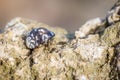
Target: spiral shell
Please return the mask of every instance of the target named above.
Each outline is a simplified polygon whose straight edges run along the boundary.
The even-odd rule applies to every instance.
[[[49,42],[47,41],[49,40],[55,36],[55,33],[51,31],[47,30],[49,29],[43,28],[35,28],[31,30],[26,37],[26,46],[31,49],[33,49],[39,46],[41,44]]]

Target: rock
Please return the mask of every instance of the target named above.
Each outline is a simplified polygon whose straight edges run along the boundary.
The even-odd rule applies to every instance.
[[[102,45],[101,40],[100,42],[100,38],[98,34],[95,35],[89,35],[87,38],[83,39],[78,39],[74,44],[75,47],[74,52],[78,54],[79,56],[79,61],[80,59],[79,63],[80,69],[77,69],[77,75],[79,74],[82,74],[82,76],[78,75],[80,76],[77,76],[79,80],[80,79],[81,79],[83,75],[85,78],[85,80],[93,79],[98,80],[101,78],[104,79],[109,79],[110,66],[109,64],[112,57],[114,53],[114,48],[110,47],[105,46],[107,45]],[[92,77],[93,75],[94,77],[94,78]],[[81,70],[84,69],[83,71]]]
[[[75,34],[76,38],[84,38],[88,36],[90,34],[94,34],[92,33],[99,32],[95,30],[99,29],[99,31],[103,29],[102,28],[104,29],[106,22],[106,21],[99,18],[95,18],[95,19],[90,20],[85,23],[85,24],[80,27],[78,31],[75,31]],[[101,29],[100,30],[100,28],[101,28]]]
[[[115,24],[111,26],[110,26],[106,29],[105,30],[102,36],[101,35],[101,40],[103,43],[104,44],[110,46],[110,47],[120,42],[120,26],[119,28],[120,24],[119,22]]]
[[[110,74],[110,79],[116,80],[114,79],[119,80],[120,78],[119,74],[120,76],[120,44],[119,43],[114,46],[115,50],[114,48],[114,54],[111,60],[110,66],[111,64],[110,68],[111,66],[111,70],[109,76]]]
[[[47,25],[40,23],[38,23],[34,21],[21,18],[16,18],[14,19],[7,24],[5,28],[3,33],[0,34],[0,80],[8,80],[12,79],[19,80],[29,80],[34,79],[34,76],[30,76],[32,75],[31,72],[32,71],[31,68],[31,58],[30,56],[32,52],[26,47],[25,42],[25,36],[29,30],[31,30],[33,28],[40,27],[44,27],[51,30],[51,31],[55,32],[56,36],[54,40],[53,46],[55,44],[59,44],[59,42],[64,43],[68,40],[65,36],[66,33],[67,35],[67,31],[63,29],[59,28],[54,28],[50,27]],[[7,77],[4,77],[5,76]]]
[[[118,0],[117,4],[116,2],[115,4],[108,13],[106,18],[108,23],[111,24],[115,23],[119,21],[120,21],[120,1]]]

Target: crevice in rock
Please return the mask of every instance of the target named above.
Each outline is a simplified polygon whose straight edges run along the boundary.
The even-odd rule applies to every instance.
[[[33,49],[29,49],[29,52],[27,56],[29,57],[30,65],[31,68],[34,62],[33,61],[32,53],[33,55]]]
[[[33,58],[33,56],[32,55],[34,50],[32,49],[28,49],[30,50],[28,55],[27,55],[29,58],[29,64],[31,76],[33,76],[33,80],[37,80],[35,79],[37,78],[35,74],[33,74],[32,67],[34,63]]]
[[[32,67],[34,63],[32,55],[33,53],[33,49],[30,49],[29,55],[28,53],[30,63],[30,67]]]
[[[11,76],[10,80],[14,80],[14,78],[15,77]]]
[[[37,76],[35,75],[33,80],[37,80]]]
[[[10,80],[14,80],[14,75],[13,74],[15,73],[13,69],[11,67],[9,73],[11,75],[10,78]]]
[[[1,59],[0,61],[0,65],[3,65],[3,61]]]

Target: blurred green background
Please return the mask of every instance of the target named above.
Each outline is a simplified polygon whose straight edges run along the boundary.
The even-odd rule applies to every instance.
[[[10,21],[12,18],[19,17],[17,16],[22,17],[35,20],[49,25],[55,27],[62,27],[66,29],[71,32],[72,32],[77,29],[88,20],[93,19],[91,18],[101,17],[101,18],[106,16],[106,14],[114,4],[117,0],[0,0],[0,28],[3,28],[9,20]]]

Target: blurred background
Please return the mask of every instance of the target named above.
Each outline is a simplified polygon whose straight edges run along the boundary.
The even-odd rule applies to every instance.
[[[70,32],[72,32],[77,29],[88,20],[98,17],[102,17],[101,18],[105,17],[107,13],[117,0],[0,0],[0,28],[3,28],[6,24],[8,22],[13,18],[18,17],[22,17],[38,21],[49,25],[55,27],[62,27],[66,29]]]

